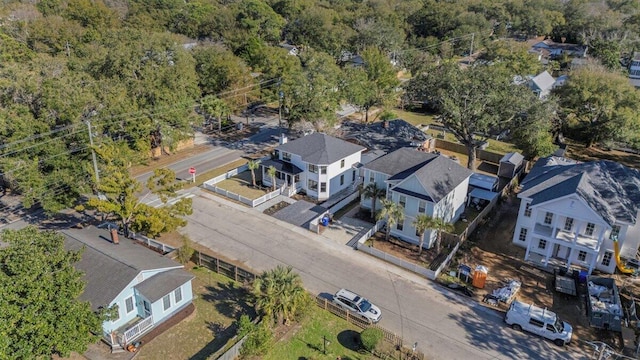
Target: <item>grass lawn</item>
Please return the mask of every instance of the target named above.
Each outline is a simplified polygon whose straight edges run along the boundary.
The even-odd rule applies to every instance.
[[[210,179],[223,174],[231,170],[246,164],[249,161],[245,159],[239,159],[222,166],[200,174],[197,174],[195,183],[190,182],[185,184],[184,188],[186,189],[201,185],[206,181]]]
[[[266,360],[279,360],[318,359],[334,360],[340,355],[342,359],[361,360],[378,359],[370,354],[358,352],[353,339],[360,333],[361,329],[330,313],[313,305],[310,313],[300,326],[293,326],[289,334],[285,335],[283,339],[274,344],[270,352],[260,358]],[[326,345],[326,355],[323,350],[323,336],[328,341]]]
[[[251,172],[247,170],[232,177],[222,181],[215,185],[226,190],[237,194],[250,199],[255,199],[265,195],[267,191],[257,188],[251,187],[252,183]],[[259,171],[256,170],[256,184],[260,184],[260,176]]]
[[[406,111],[397,109],[393,109],[393,113],[397,114],[398,118],[402,119],[410,123],[415,126],[424,125],[435,123],[433,115],[422,113]]]
[[[252,307],[243,300],[247,298],[245,290],[228,278],[201,267],[189,271],[197,277],[193,281],[194,302],[196,309],[191,316],[169,329],[148,343],[144,344],[137,355],[137,360],[174,359],[205,359],[222,347],[236,334],[231,324],[244,313],[253,314]]]

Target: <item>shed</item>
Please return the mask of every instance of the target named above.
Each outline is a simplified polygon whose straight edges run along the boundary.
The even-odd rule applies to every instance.
[[[513,178],[514,176],[523,164],[525,158],[519,153],[515,152],[511,152],[504,155],[499,164],[498,175],[499,177]]]
[[[493,176],[477,173],[473,173],[469,180],[469,186],[472,188],[477,188],[486,190],[490,191],[494,191],[498,184],[498,178]]]

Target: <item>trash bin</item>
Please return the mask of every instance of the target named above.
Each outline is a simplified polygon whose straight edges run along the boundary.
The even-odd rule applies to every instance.
[[[585,270],[581,270],[578,275],[579,283],[586,283],[587,281],[588,273],[589,272]]]
[[[472,285],[477,288],[484,288],[488,272],[488,269],[484,266],[481,265],[477,266],[473,274],[473,276]]]
[[[328,226],[329,222],[329,217],[325,215],[321,220],[321,224],[324,226]]]

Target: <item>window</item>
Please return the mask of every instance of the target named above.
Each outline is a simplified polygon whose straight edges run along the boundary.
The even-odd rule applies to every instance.
[[[531,209],[530,205],[532,204],[528,203],[527,203],[525,208],[524,215],[526,217],[530,217],[531,215],[532,210]]]
[[[621,229],[619,225],[614,225],[612,228],[609,238],[612,240],[617,240]]]
[[[326,182],[321,182],[320,185],[320,192],[323,193],[327,191],[326,188]]]
[[[603,258],[601,264],[604,266],[608,266],[611,264],[612,254],[613,256],[612,252],[606,251],[603,256]]]
[[[327,167],[325,166],[321,166],[319,167],[320,171],[320,174],[327,174]]]
[[[404,220],[402,220],[397,223],[396,228],[397,230],[402,231],[404,227]]]
[[[551,223],[552,225],[553,215],[553,214],[549,212],[546,212],[544,220],[544,224],[550,225]]]
[[[547,241],[543,239],[540,239],[539,241],[538,248],[541,249],[546,249],[546,247]]]
[[[340,167],[343,168],[345,167],[345,159],[342,159],[341,162]]]
[[[174,292],[174,297],[175,303],[181,302],[182,298],[181,288],[177,288]]]
[[[585,235],[590,236],[592,236],[594,232],[595,228],[595,224],[591,223],[588,223],[586,228],[585,231]]]
[[[318,187],[318,182],[310,179],[308,181],[308,186],[309,190],[316,191],[317,191]]]
[[[291,154],[286,152],[283,152],[282,155],[282,160],[288,162],[292,161],[291,160]]]
[[[418,237],[422,236],[421,235],[418,229],[416,228],[415,236],[416,235]]]
[[[318,170],[317,166],[312,164],[308,164],[308,170],[310,173],[314,173],[314,174],[318,172]]]
[[[120,318],[119,306],[116,303],[115,308],[115,310],[113,314],[113,319],[112,317],[111,322],[117,322]]]
[[[126,313],[128,314],[132,312],[134,310],[133,297],[130,297],[125,300]]]
[[[586,255],[588,254],[584,251],[579,251],[578,256],[578,261],[580,261],[584,262],[586,259]]]
[[[171,305],[170,296],[169,294],[163,297],[163,307],[164,311],[168,310],[170,307]]]
[[[532,317],[528,323],[534,326],[542,328],[544,325],[544,323],[543,322],[533,318]]]
[[[341,175],[340,178],[340,185],[344,185],[344,175]]]
[[[151,306],[149,302],[145,300],[143,301],[143,305],[145,312],[150,313],[151,311]]]
[[[370,171],[369,174],[369,183],[374,183],[375,181],[375,177],[374,173]]]
[[[352,173],[352,182],[355,182],[356,180],[356,173],[355,169]]]
[[[526,228],[521,228],[519,236],[519,240],[522,241],[526,241],[527,233],[528,233],[528,229]]]
[[[406,196],[400,195],[399,200],[399,205],[403,208],[405,208],[406,204]]]
[[[426,211],[426,202],[422,200],[420,202],[419,200],[418,211],[420,213],[425,213]]]
[[[565,221],[564,228],[564,230],[569,231],[571,231],[573,227],[574,218],[567,217]]]
[[[547,324],[546,327],[547,330],[551,332],[556,333],[557,331],[555,327],[551,324]]]

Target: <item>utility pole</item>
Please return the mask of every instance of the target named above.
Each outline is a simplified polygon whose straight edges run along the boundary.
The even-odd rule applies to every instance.
[[[100,181],[99,173],[97,163],[96,154],[94,149],[94,145],[92,132],[90,120],[88,119],[87,118],[86,123],[88,128],[89,138],[92,153],[92,157],[94,169],[95,174],[96,186],[99,185]]]
[[[475,32],[471,34],[471,39],[469,55],[469,62],[471,62],[471,57],[473,53],[473,48]]]

